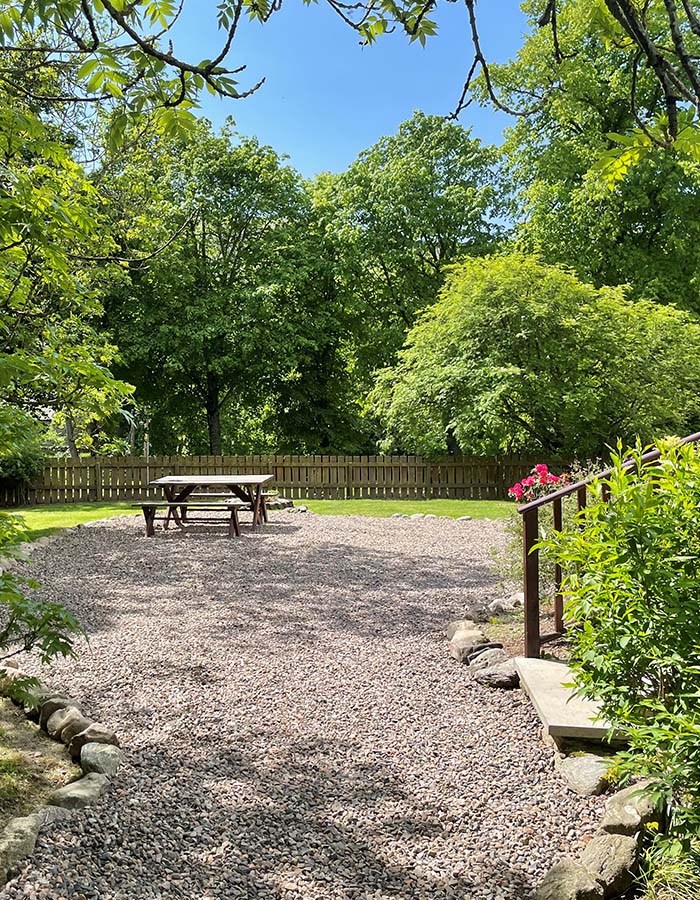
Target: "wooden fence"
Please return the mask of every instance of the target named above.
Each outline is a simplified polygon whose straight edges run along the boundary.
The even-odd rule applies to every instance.
[[[98,501],[126,501],[160,497],[160,490],[147,487],[153,479],[169,474],[273,473],[274,486],[282,495],[296,499],[349,499],[354,498],[409,499],[447,498],[456,499],[505,499],[509,486],[529,472],[536,460],[524,457],[448,457],[433,459],[414,456],[264,456],[235,456],[145,457],[105,457],[74,460],[67,458],[46,459],[43,473],[30,484],[21,488],[0,486],[0,506],[7,506]]]

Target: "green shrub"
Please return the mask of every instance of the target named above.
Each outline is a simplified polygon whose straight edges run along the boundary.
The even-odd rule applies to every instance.
[[[644,873],[641,880],[641,893],[640,900],[697,900],[700,896],[700,865],[697,854],[697,846],[693,846],[691,852],[685,852],[677,842],[670,842],[662,839],[656,843],[646,855],[644,863]]]
[[[603,715],[628,735],[630,750],[621,755],[621,772],[656,776],[669,811],[671,831],[681,837],[695,833],[700,824],[700,510],[700,452],[693,445],[681,445],[662,441],[660,460],[642,464],[640,448],[625,456],[614,454],[612,474],[606,481],[611,496],[607,504],[600,500],[600,484],[592,483],[589,505],[578,518],[579,527],[551,536],[542,544],[563,566],[567,618],[572,625],[572,665],[582,694],[601,700]],[[636,460],[633,469],[622,466],[625,457]]]
[[[40,436],[40,426],[31,418],[0,403],[0,483],[21,484],[31,480],[41,471],[43,464],[43,455]]]
[[[39,599],[34,593],[38,586],[34,581],[22,577],[6,567],[6,561],[18,555],[18,546],[25,536],[25,529],[22,517],[0,511],[0,663],[21,652],[32,652],[37,654],[41,663],[47,663],[56,656],[74,656],[74,637],[84,633],[77,620],[65,607],[60,604]],[[30,700],[37,679],[22,678],[9,683],[2,679],[2,692],[22,700]]]

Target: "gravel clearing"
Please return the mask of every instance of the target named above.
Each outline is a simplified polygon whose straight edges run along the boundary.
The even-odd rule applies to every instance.
[[[604,801],[571,795],[553,771],[551,751],[541,745],[538,721],[523,693],[494,691],[474,684],[463,667],[448,657],[443,629],[475,602],[497,598],[499,587],[490,563],[492,549],[503,541],[501,525],[486,521],[373,519],[276,513],[263,532],[229,541],[220,530],[168,531],[146,540],[141,520],[125,517],[83,527],[34,552],[29,568],[47,597],[65,602],[86,626],[91,639],[77,660],[58,663],[45,679],[83,700],[87,712],[119,732],[127,758],[111,789],[98,804],[42,832],[33,859],[0,896],[116,900],[243,898],[458,898],[472,900],[530,899],[536,882],[559,855],[580,849],[581,836],[594,830]]]

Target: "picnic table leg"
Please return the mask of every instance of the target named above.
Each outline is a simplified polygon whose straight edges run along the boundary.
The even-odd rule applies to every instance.
[[[183,524],[186,520],[186,502],[187,498],[195,489],[196,485],[188,485],[182,489],[179,493],[175,494],[175,489],[171,486],[164,486],[165,495],[169,503],[178,503],[182,501],[183,505],[179,507],[168,507],[164,524],[164,528],[167,528],[171,515],[177,526],[183,528]]]
[[[253,527],[262,524],[263,518],[261,511],[261,503],[263,503],[262,496],[262,485],[258,484],[255,493],[253,504]]]
[[[165,497],[168,503],[174,502],[174,488],[168,485],[164,485],[164,491]],[[168,530],[172,507],[167,507],[166,514],[163,525],[164,530]]]
[[[151,537],[155,535],[154,522],[156,511],[154,507],[143,506],[142,509],[145,521],[146,535],[147,537]]]
[[[233,505],[230,510],[229,537],[234,537],[232,536],[240,537],[241,533],[239,520],[238,517],[238,509]]]

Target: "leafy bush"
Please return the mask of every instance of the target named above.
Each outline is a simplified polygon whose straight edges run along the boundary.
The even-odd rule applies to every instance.
[[[0,483],[7,482],[14,484],[27,482],[40,472],[43,464],[43,456],[40,438],[40,425],[28,416],[3,404],[0,404]]]
[[[7,568],[8,561],[18,556],[18,546],[25,535],[25,527],[20,516],[0,512],[0,662],[23,652],[35,652],[42,663],[47,663],[56,656],[74,656],[74,637],[84,632],[73,615],[60,604],[39,599],[32,593],[39,587],[35,581],[21,577]],[[30,679],[21,679],[8,686],[3,680],[3,691],[11,687],[13,696],[26,699],[36,681]]]
[[[700,864],[697,853],[697,846],[693,846],[691,853],[684,852],[677,842],[670,843],[662,837],[646,855],[643,875],[641,881],[642,891],[640,900],[697,900],[700,895]]]
[[[428,455],[458,449],[468,453],[535,452],[547,457],[588,458],[604,453],[611,438],[651,440],[658,432],[679,432],[692,427],[700,415],[700,326],[696,318],[673,308],[644,301],[628,302],[621,288],[598,288],[582,282],[564,268],[544,265],[535,257],[513,254],[465,261],[453,266],[438,300],[412,328],[396,365],[380,372],[368,404],[385,429],[384,450],[399,449]]]
[[[21,516],[0,511],[0,662],[22,652],[36,652],[42,664],[59,655],[67,656],[74,654],[73,639],[83,631],[74,616],[60,604],[40,600],[34,592],[39,587],[35,582],[24,578],[10,569],[8,563],[19,555],[18,548],[27,533]],[[13,473],[15,477],[28,475],[31,471],[31,460],[38,441],[38,426],[16,409],[0,403],[0,475]],[[26,699],[32,686],[32,679],[22,679],[8,684],[4,677],[1,688],[19,698]]]
[[[700,828],[700,539],[700,451],[694,446],[664,441],[659,461],[642,463],[640,447],[624,457],[620,451],[614,455],[612,473],[605,481],[610,494],[609,502],[602,502],[599,482],[591,485],[592,503],[576,519],[580,527],[552,534],[541,545],[563,565],[567,620],[571,623],[572,665],[582,694],[601,700],[603,716],[629,737],[629,749],[621,757],[621,773],[654,775],[669,809],[671,832],[684,839]],[[625,457],[634,461],[632,468],[623,465]]]

